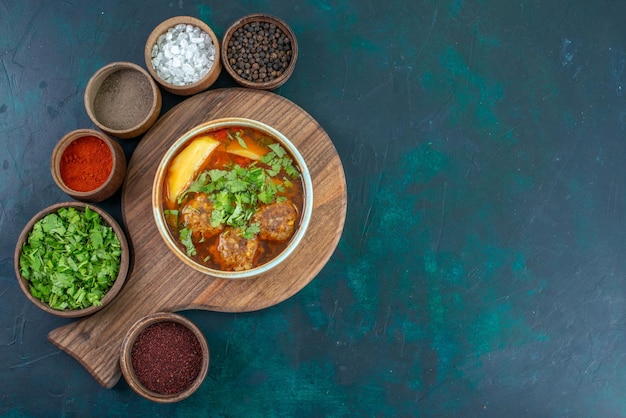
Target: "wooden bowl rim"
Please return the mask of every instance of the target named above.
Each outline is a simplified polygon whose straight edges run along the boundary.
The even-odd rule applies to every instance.
[[[163,21],[154,28],[147,38],[144,50],[144,59],[148,72],[154,80],[168,91],[175,94],[184,95],[189,95],[194,94],[207,88],[216,81],[221,71],[220,50],[220,42],[217,36],[209,25],[200,19],[190,16],[174,16]],[[181,86],[172,84],[167,82],[158,76],[152,65],[151,51],[158,37],[180,23],[185,24],[190,24],[199,27],[211,37],[215,50],[215,55],[213,64],[208,72],[204,77],[193,83]]]
[[[208,344],[204,335],[197,325],[187,318],[179,314],[171,312],[155,312],[139,319],[130,327],[125,335],[120,348],[120,368],[125,379],[131,388],[142,397],[155,402],[164,403],[171,403],[180,401],[188,397],[196,391],[201,385],[207,375],[210,361],[210,352]],[[200,372],[192,384],[187,388],[181,392],[172,395],[158,393],[150,390],[144,386],[134,372],[132,365],[131,356],[132,348],[137,337],[143,330],[149,326],[161,322],[174,322],[183,325],[193,332],[201,347],[203,358]]]
[[[92,204],[83,202],[68,201],[54,204],[47,207],[41,210],[31,218],[22,230],[18,238],[14,254],[14,270],[20,287],[27,298],[37,307],[46,312],[60,317],[71,318],[83,317],[94,313],[103,308],[113,301],[122,288],[127,277],[130,265],[130,248],[124,231],[114,218],[102,209]],[[73,207],[78,209],[84,211],[87,206],[93,211],[98,213],[114,231],[118,237],[121,246],[120,269],[116,278],[112,286],[103,297],[101,306],[92,306],[83,309],[67,310],[58,310],[51,307],[47,304],[34,297],[30,292],[26,279],[20,274],[20,257],[23,246],[35,223],[47,215],[65,207]]]
[[[111,187],[107,194],[106,198],[111,197],[121,186],[123,180],[117,185],[110,186],[116,174],[120,176],[122,180],[126,171],[126,159],[123,151],[120,145],[110,137],[102,132],[92,129],[76,129],[63,136],[57,143],[52,151],[50,163],[52,176],[54,181],[61,190],[67,194],[77,199],[86,199],[99,194]],[[113,165],[108,177],[103,184],[94,190],[83,192],[74,190],[65,184],[60,173],[60,160],[63,154],[69,145],[78,139],[86,136],[93,136],[103,141],[108,147],[112,155],[113,161]]]
[[[161,93],[157,84],[148,71],[133,62],[123,61],[112,62],[98,69],[90,78],[86,86],[84,94],[84,104],[89,117],[95,125],[102,130],[120,138],[128,138],[137,136],[147,131],[156,120],[161,109],[162,103]],[[92,109],[96,94],[102,83],[109,75],[124,69],[133,70],[139,72],[149,83],[152,96],[152,101],[150,109],[144,119],[143,119],[133,126],[125,129],[114,129],[107,126],[100,122]]]
[[[254,13],[242,17],[238,19],[229,26],[222,39],[222,48],[221,50],[223,65],[226,70],[236,82],[245,87],[254,88],[264,90],[271,90],[277,88],[286,82],[291,76],[294,70],[298,54],[298,45],[297,38],[291,27],[283,20],[276,16],[264,13]],[[228,62],[228,43],[237,29],[248,23],[257,21],[277,24],[290,40],[292,47],[292,57],[286,70],[280,76],[273,80],[261,83],[251,81],[244,79],[237,74]]]

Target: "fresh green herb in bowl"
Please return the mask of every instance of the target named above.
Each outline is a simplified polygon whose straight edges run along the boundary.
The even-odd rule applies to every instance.
[[[113,299],[121,288],[128,271],[129,259],[129,248],[122,229],[110,215],[95,206],[77,202],[66,202],[49,207],[40,212],[27,224],[19,238],[14,261],[16,273],[23,291],[30,300],[43,310],[59,316],[76,317],[90,314],[100,309]]]

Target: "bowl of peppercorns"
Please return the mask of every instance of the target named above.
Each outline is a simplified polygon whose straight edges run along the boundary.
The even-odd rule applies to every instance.
[[[298,47],[296,37],[289,25],[279,18],[266,14],[252,14],[241,18],[230,25],[222,40],[221,56],[224,67],[237,83],[245,87],[266,90],[276,89],[287,81],[293,72],[298,54]]]

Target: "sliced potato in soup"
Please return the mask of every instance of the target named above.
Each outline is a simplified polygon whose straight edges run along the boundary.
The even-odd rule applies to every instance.
[[[174,202],[177,198],[195,178],[202,165],[220,143],[209,135],[205,135],[195,139],[184,148],[173,160],[170,166],[167,178],[167,201]]]
[[[231,154],[236,155],[254,160],[260,160],[268,152],[267,148],[264,148],[253,142],[246,144],[245,148],[237,142],[233,141],[227,148],[227,152]]]

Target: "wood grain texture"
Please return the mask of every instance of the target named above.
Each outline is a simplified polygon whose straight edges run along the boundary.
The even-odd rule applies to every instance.
[[[341,161],[332,142],[321,126],[305,111],[290,101],[273,93],[250,89],[236,88],[209,91],[189,98],[165,114],[143,138],[134,152],[129,164],[122,194],[122,212],[134,254],[133,266],[124,288],[113,303],[94,315],[51,331],[47,338],[54,344],[77,359],[105,388],[114,387],[121,375],[119,364],[119,349],[125,334],[135,321],[148,314],[160,311],[178,311],[188,309],[200,309],[224,312],[239,312],[254,311],[275,305],[294,295],[311,281],[325,265],[333,253],[340,239],[346,215],[347,199],[346,183]],[[263,122],[282,132],[296,145],[307,163],[313,183],[314,199],[311,223],[300,245],[285,262],[269,273],[250,280],[231,280],[214,278],[197,272],[181,262],[170,252],[157,231],[151,205],[152,182],[161,158],[170,145],[181,135],[198,124],[222,117],[245,117]]]

